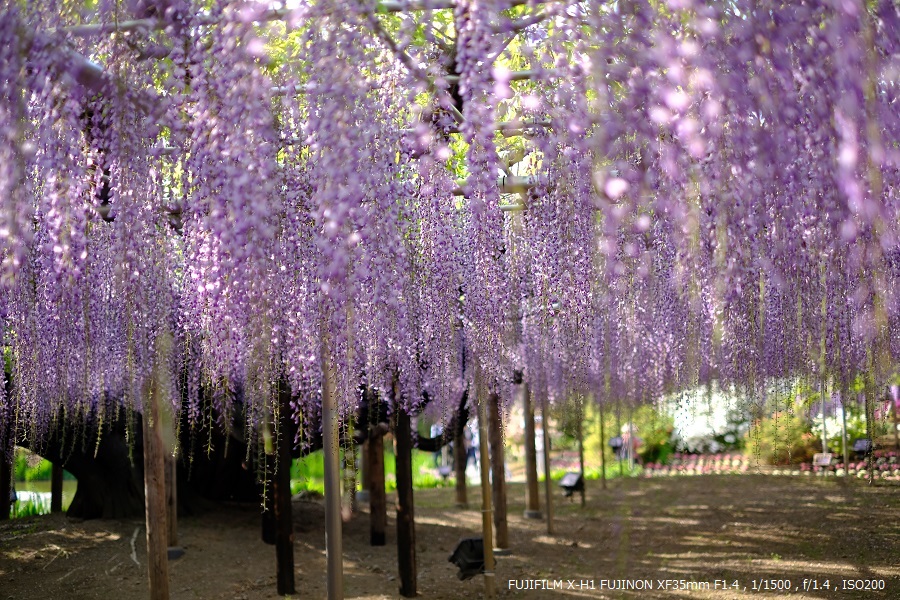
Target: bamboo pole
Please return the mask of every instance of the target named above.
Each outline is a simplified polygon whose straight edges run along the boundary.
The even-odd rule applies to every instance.
[[[482,524],[483,542],[485,599],[492,600],[496,597],[495,566],[492,535],[492,519],[490,471],[489,463],[488,434],[486,425],[487,417],[484,394],[480,384],[480,369],[476,363],[475,395],[478,411],[479,442],[480,448],[480,463],[482,502]]]
[[[544,484],[547,521],[547,531],[551,536],[554,532],[553,521],[552,488],[550,457],[551,448],[549,426],[549,416],[547,406],[546,397],[542,395],[541,400],[541,408],[543,439],[544,448],[543,451],[543,457],[545,478]]]
[[[526,503],[524,515],[526,518],[539,519],[543,516],[540,509],[539,486],[537,472],[537,458],[535,440],[535,421],[534,408],[531,399],[531,389],[527,383],[522,383],[521,388],[525,425],[524,432],[526,475]]]
[[[343,598],[342,532],[341,511],[341,493],[340,484],[338,411],[336,393],[336,377],[327,339],[323,333],[322,354],[323,392],[322,405],[324,461],[325,507],[327,596],[328,600],[339,600]]]

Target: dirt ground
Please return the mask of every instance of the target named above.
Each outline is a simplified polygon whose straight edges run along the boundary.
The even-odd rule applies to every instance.
[[[764,475],[712,476],[616,480],[604,492],[598,482],[589,482],[587,507],[555,496],[555,535],[547,535],[545,522],[523,519],[523,485],[510,485],[510,555],[499,557],[496,575],[500,598],[700,598],[721,600],[759,598],[900,599],[900,486],[885,484],[868,487],[865,483]],[[147,599],[145,533],[141,521],[71,521],[60,514],[12,521],[0,525],[0,599]],[[187,554],[169,565],[173,599],[258,599],[275,597],[275,548],[262,544],[258,508],[228,506],[197,516],[179,519],[179,536]],[[447,558],[460,538],[479,534],[481,511],[455,509],[452,489],[416,490],[419,597],[437,599],[479,598],[484,590],[482,577],[460,582]],[[344,529],[345,597],[371,600],[398,597],[394,520],[389,518],[388,546],[375,548],[368,546],[368,514],[356,514]],[[303,598],[325,597],[324,511],[320,500],[294,502],[297,596]],[[638,591],[607,590],[611,584],[645,588]],[[847,590],[852,585],[885,587],[881,590]],[[477,488],[469,488],[470,501],[481,497]],[[517,586],[548,589],[516,590]]]

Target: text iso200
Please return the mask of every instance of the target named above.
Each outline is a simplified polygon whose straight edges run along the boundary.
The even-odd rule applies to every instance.
[[[882,579],[842,579],[842,590],[885,590],[885,581]]]

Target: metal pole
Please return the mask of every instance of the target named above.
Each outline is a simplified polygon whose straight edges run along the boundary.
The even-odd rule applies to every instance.
[[[336,378],[327,339],[323,332],[322,347],[323,396],[322,405],[324,460],[326,545],[327,595],[328,600],[341,600],[343,596],[341,495],[340,483],[338,414],[336,395]]]
[[[486,425],[487,417],[487,412],[485,408],[486,396],[481,388],[481,380],[480,368],[476,363],[475,380],[475,398],[477,403],[480,453],[480,465],[482,500],[482,516],[485,598],[492,599],[496,597],[495,568],[492,533],[492,506],[488,441],[488,433]]]

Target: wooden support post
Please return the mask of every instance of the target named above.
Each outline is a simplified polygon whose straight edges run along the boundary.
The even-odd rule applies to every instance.
[[[465,431],[466,423],[459,423],[457,426],[454,439],[454,460],[455,482],[456,504],[456,508],[468,508],[467,491],[466,471],[468,456],[467,442],[465,436]]]
[[[370,520],[370,545],[375,546],[384,546],[386,542],[386,504],[385,481],[384,450],[384,436],[380,433],[376,433],[370,438],[368,455],[369,463],[368,468],[369,486]]]
[[[539,519],[543,516],[540,509],[539,488],[537,470],[537,457],[535,439],[535,419],[530,387],[524,382],[521,386],[525,424],[524,431],[526,484],[526,499],[524,516],[528,518]]]
[[[150,600],[168,600],[169,594],[167,538],[168,534],[165,483],[165,453],[161,430],[162,426],[159,403],[159,397],[163,387],[155,383],[146,385],[144,397],[144,412],[142,418],[146,523]]]
[[[275,526],[276,532],[275,538],[277,571],[276,575],[277,593],[283,595],[295,594],[295,589],[292,508],[290,482],[290,476],[292,460],[291,453],[293,442],[290,423],[290,406],[291,392],[286,382],[282,382],[279,391],[279,407],[277,441],[277,461],[272,486]]]
[[[898,403],[900,403],[900,389],[897,385],[893,385],[890,387],[891,393],[889,397],[892,405],[892,410],[894,429],[895,445],[895,449],[900,450],[900,407],[898,407]]]
[[[361,489],[356,494],[357,503],[369,503],[369,491],[370,487],[369,476],[369,461],[370,443],[367,439],[362,445],[361,450],[361,454],[359,460],[359,477]]]
[[[395,438],[396,438],[396,467],[397,497],[396,512],[398,559],[401,597],[415,597],[417,593],[417,575],[412,474],[412,445],[411,422],[409,414],[402,408],[397,411]],[[396,391],[398,386],[395,382],[395,403],[399,400]]]
[[[62,512],[63,478],[63,470],[62,465],[57,462],[52,463],[51,482],[51,505],[50,507],[51,513],[55,513]]]
[[[583,424],[585,413],[584,403],[582,401],[581,413],[581,417],[578,422],[577,432],[578,436],[579,454],[579,466],[582,479],[584,479],[585,475],[584,450],[584,439]],[[580,491],[581,499],[581,505],[583,509],[586,504],[586,483],[584,481]]]
[[[838,393],[838,397],[841,403],[842,421],[842,449],[842,460],[844,468],[844,476],[848,478],[849,474],[848,449],[847,438],[847,426],[846,403],[847,392],[846,389],[841,389]]]
[[[602,403],[598,403],[600,427],[600,446],[601,468],[601,477],[602,489],[607,489],[606,470],[606,463],[605,452],[606,446],[605,423],[603,407]]]
[[[546,397],[542,396],[541,401],[541,408],[543,439],[543,457],[545,477],[545,497],[547,521],[547,532],[552,535],[554,533],[553,520],[552,493],[551,463],[550,458],[551,448],[549,426],[549,416],[547,406]]]
[[[326,548],[327,594],[328,600],[339,600],[343,598],[342,531],[341,510],[341,499],[339,457],[339,419],[336,394],[336,377],[328,343],[323,343],[322,348],[323,396],[322,407],[324,455]]]
[[[10,519],[10,515],[12,508],[12,504],[10,498],[12,488],[11,485],[13,473],[13,469],[11,460],[14,455],[14,451],[7,448],[6,442],[0,439],[0,521],[4,521]],[[2,385],[2,378],[0,378],[0,385]]]
[[[509,549],[509,539],[507,519],[507,496],[505,476],[505,459],[499,395],[491,392],[488,397],[489,419],[488,417],[490,455],[492,475],[492,483],[493,517],[496,533],[494,542],[496,548],[503,550]]]
[[[167,516],[167,542],[169,547],[175,547],[178,545],[177,510],[177,457],[167,454],[165,458],[165,473]]]
[[[475,390],[475,397],[478,408],[478,419],[480,454],[480,465],[482,500],[482,525],[483,539],[485,599],[491,600],[496,597],[495,566],[493,548],[491,515],[492,509],[488,442],[486,399],[480,384],[480,370],[476,363]]]

